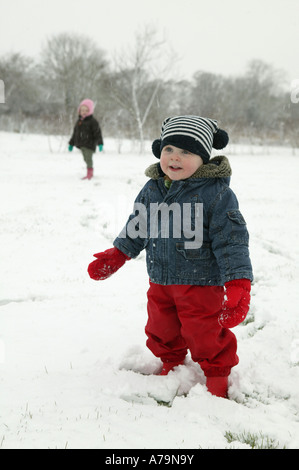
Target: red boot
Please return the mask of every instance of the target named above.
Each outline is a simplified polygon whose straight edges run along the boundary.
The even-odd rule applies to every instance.
[[[88,168],[87,170],[87,174],[86,176],[81,179],[83,180],[88,179],[90,180],[93,176],[93,168]]]
[[[180,365],[183,365],[184,363],[184,361],[180,361],[182,362],[164,362],[163,365],[162,370],[159,375],[163,376],[168,375],[169,372],[174,370],[174,368]]]
[[[208,391],[213,395],[224,398],[227,398],[228,384],[228,379],[227,375],[226,377],[217,376],[215,377],[207,377],[206,384]]]

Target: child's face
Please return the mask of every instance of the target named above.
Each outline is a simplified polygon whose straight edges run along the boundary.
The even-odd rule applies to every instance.
[[[89,108],[87,106],[83,105],[84,106],[81,106],[80,110],[80,114],[83,118],[86,117],[89,111]]]
[[[163,171],[171,180],[182,180],[188,178],[193,175],[196,170],[204,163],[201,157],[186,150],[178,148],[172,145],[166,145],[162,150],[160,160],[160,164]]]

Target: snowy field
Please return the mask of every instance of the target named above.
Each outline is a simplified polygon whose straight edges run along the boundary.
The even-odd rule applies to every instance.
[[[298,242],[299,152],[295,156],[290,149],[228,146],[227,153],[233,169],[231,185],[236,193],[250,232],[251,254],[255,275],[250,313],[246,322],[234,329],[238,342],[239,363],[230,376],[229,400],[218,398],[208,394],[202,370],[188,358],[187,363],[165,377],[153,375],[161,364],[145,347],[146,295],[148,284],[144,253],[136,260],[130,261],[110,279],[102,282],[91,281],[87,273],[87,266],[94,259],[92,254],[109,248],[130,213],[135,197],[146,181],[144,169],[156,160],[149,151],[143,156],[124,148],[119,155],[113,141],[105,140],[104,153],[94,156],[95,178],[91,181],[81,181],[86,169],[79,151],[67,152],[67,141],[46,137],[1,133],[0,138],[0,190],[1,194],[0,231],[0,449],[244,449],[264,447],[299,449],[299,399]]]

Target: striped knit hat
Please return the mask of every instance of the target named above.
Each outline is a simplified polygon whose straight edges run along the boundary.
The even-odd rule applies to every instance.
[[[198,155],[201,157],[204,163],[208,163],[211,155],[212,147],[216,149],[221,149],[225,147],[229,140],[228,134],[223,130],[218,128],[217,121],[207,118],[190,115],[180,116],[170,117],[164,120],[162,126],[160,139],[157,139],[153,142],[152,147],[153,154],[158,158],[160,158],[162,149],[167,145],[172,145]]]

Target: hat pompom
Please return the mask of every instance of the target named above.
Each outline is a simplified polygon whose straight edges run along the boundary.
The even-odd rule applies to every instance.
[[[152,146],[152,151],[155,157],[159,159],[161,155],[161,151],[160,149],[161,143],[161,139],[157,139],[153,141]]]
[[[227,132],[222,129],[218,129],[216,133],[214,134],[213,143],[213,148],[218,149],[222,149],[227,146],[227,145],[229,141],[229,137],[227,133]]]

